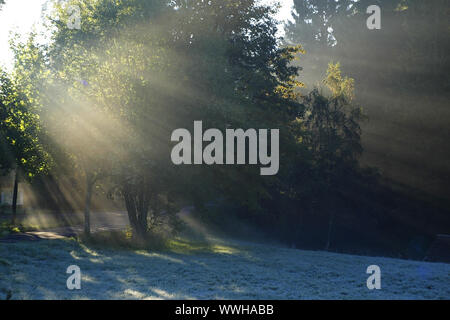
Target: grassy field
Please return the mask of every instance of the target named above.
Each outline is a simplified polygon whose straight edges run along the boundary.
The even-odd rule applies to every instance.
[[[164,250],[157,251],[140,249],[103,247],[96,245],[87,245],[74,239],[61,240],[45,240],[33,242],[0,243],[0,298],[23,299],[450,299],[450,264],[410,261],[386,258],[357,256],[317,251],[305,251],[270,245],[245,242],[216,240],[208,242],[194,242],[178,239],[169,241]],[[366,268],[373,264],[379,265],[382,273],[382,290],[368,290],[366,284],[367,277]],[[66,286],[66,268],[74,264],[81,268],[82,277],[81,290],[68,290]]]

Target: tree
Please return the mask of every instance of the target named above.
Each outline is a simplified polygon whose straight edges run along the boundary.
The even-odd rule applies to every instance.
[[[255,1],[213,1],[207,2],[185,1],[158,2],[137,1],[118,3],[104,0],[93,3],[78,1],[73,3],[82,7],[81,30],[68,29],[65,23],[68,14],[60,7],[60,20],[55,22],[54,42],[49,49],[52,65],[62,83],[81,85],[73,79],[82,79],[90,85],[81,91],[92,109],[108,113],[122,128],[114,138],[115,152],[110,156],[112,163],[111,175],[118,192],[124,199],[133,231],[138,238],[145,238],[151,220],[161,216],[171,217],[176,211],[175,202],[190,201],[200,204],[220,194],[226,194],[247,205],[256,204],[267,182],[263,184],[253,168],[210,168],[178,167],[168,162],[172,145],[168,139],[174,129],[191,127],[194,120],[202,119],[205,126],[218,128],[233,127],[286,128],[281,139],[293,139],[289,134],[289,124],[300,111],[301,105],[293,99],[295,88],[301,84],[294,79],[299,69],[288,65],[300,48],[281,48],[276,37],[276,23],[271,17],[272,10],[267,7],[256,6]]]
[[[300,18],[295,25],[290,26],[287,36],[291,43],[301,43],[307,51],[300,64],[304,69],[303,73],[308,85],[321,80],[327,65],[330,61],[340,61],[343,68],[349,76],[355,80],[357,91],[357,100],[364,104],[366,112],[371,121],[364,124],[364,144],[366,151],[363,160],[365,164],[380,167],[386,178],[420,189],[424,193],[438,194],[443,198],[447,198],[448,181],[446,177],[450,169],[449,165],[443,165],[441,159],[449,156],[445,135],[449,134],[448,125],[442,120],[448,117],[446,106],[450,83],[447,71],[450,61],[447,53],[450,45],[448,14],[450,2],[443,0],[422,1],[418,0],[392,0],[380,1],[360,0],[354,2],[352,9],[330,18],[335,43],[319,47],[318,41],[314,40],[318,32],[316,28],[308,29]],[[368,15],[365,10],[372,4],[378,4],[381,9],[381,30],[370,30],[365,26]],[[304,14],[315,15],[315,10],[307,10]],[[332,6],[327,14],[332,15],[335,11]],[[410,146],[412,142],[416,146],[413,152]],[[302,10],[297,8],[298,13],[302,14]],[[299,1],[302,5],[308,1]],[[399,131],[399,123],[403,129]]]
[[[345,209],[346,204],[354,200],[354,190],[361,176],[359,165],[359,158],[362,152],[360,123],[365,118],[360,107],[353,102],[353,79],[341,76],[340,64],[330,64],[325,78],[322,82],[323,86],[315,88],[306,95],[298,97],[304,108],[304,112],[298,115],[296,120],[292,124],[291,135],[296,138],[290,147],[290,152],[280,171],[278,183],[271,186],[269,190],[270,198],[262,199],[263,215],[256,221],[261,227],[292,245],[315,246],[323,240],[325,249],[329,250],[336,221],[343,222],[352,215]],[[321,238],[324,222],[327,221],[326,236]]]
[[[339,63],[330,63],[327,71],[327,75],[323,82],[330,91],[332,96],[327,97],[316,88],[304,98],[306,109],[304,123],[308,130],[305,142],[311,149],[318,174],[323,184],[319,195],[325,203],[329,203],[329,225],[325,250],[329,249],[331,242],[331,238],[337,207],[337,199],[346,194],[343,186],[350,178],[352,174],[358,167],[358,157],[363,153],[360,138],[361,134],[360,121],[365,119],[361,108],[353,105],[352,101],[354,96],[354,82],[352,78],[342,77]],[[329,201],[324,201],[324,196]]]
[[[25,93],[12,81],[4,71],[0,70],[0,156],[0,169],[7,172],[11,170],[15,171],[12,206],[12,224],[16,224],[17,199],[19,178],[21,174],[30,179],[39,174],[43,174],[47,171],[49,163],[49,158],[42,145],[39,139],[39,134],[40,128],[38,115],[34,112],[29,99]]]
[[[354,12],[355,1],[351,0],[294,0],[295,18],[295,22],[288,25],[288,36],[291,41],[303,43],[307,50],[316,45],[321,46],[322,48],[335,45],[337,40],[334,31],[339,23],[339,20],[348,16]]]

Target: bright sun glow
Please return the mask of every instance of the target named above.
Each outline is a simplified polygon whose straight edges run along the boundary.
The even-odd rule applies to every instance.
[[[9,47],[10,32],[17,32],[23,37],[35,28],[36,32],[41,32],[43,30],[42,23],[42,8],[48,0],[7,0],[0,13],[0,65],[9,69],[11,66],[13,58],[12,53]],[[261,0],[261,3],[270,4],[280,2],[282,6],[279,13],[276,18],[281,22],[291,20],[292,16],[293,0]],[[45,37],[41,37],[40,40],[45,42]]]
[[[34,26],[36,31],[38,32],[42,31],[41,21],[42,7],[47,0],[10,0],[5,2],[0,12],[0,65],[10,68],[13,59],[11,51],[9,47],[10,32],[16,32],[23,36],[32,31]]]

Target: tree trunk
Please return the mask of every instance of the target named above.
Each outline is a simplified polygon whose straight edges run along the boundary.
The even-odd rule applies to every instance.
[[[133,237],[136,241],[140,242],[144,241],[147,235],[147,231],[148,227],[147,222],[148,210],[149,206],[148,195],[144,187],[140,187],[139,192],[127,191],[124,194],[125,202],[130,223],[133,233]]]
[[[13,226],[16,224],[17,203],[18,191],[18,179],[19,171],[17,167],[15,171],[14,185],[13,190],[12,209],[12,220],[11,222]]]
[[[333,211],[330,216],[329,223],[328,233],[327,238],[327,242],[325,247],[325,251],[328,251],[330,247],[331,243],[331,237],[333,228],[335,212]]]
[[[92,191],[95,180],[91,178],[90,174],[86,174],[86,191],[85,200],[84,221],[84,231],[85,235],[90,236],[91,231],[90,220],[90,208],[92,195]]]

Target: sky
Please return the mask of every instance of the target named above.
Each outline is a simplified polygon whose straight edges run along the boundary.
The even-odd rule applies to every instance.
[[[9,38],[10,32],[17,32],[23,36],[32,31],[33,25],[36,25],[36,31],[40,32],[39,23],[41,20],[42,6],[45,2],[45,0],[6,0],[6,4],[2,6],[0,13],[0,65],[9,68],[12,62],[12,53],[9,48]]]
[[[46,1],[47,0],[6,0],[6,4],[2,8],[0,12],[0,66],[6,67],[6,69],[10,69],[11,67],[13,57],[9,45],[10,32],[18,32],[23,38],[34,29],[39,33],[43,31],[42,22],[42,8]],[[280,21],[290,20],[292,16],[291,11],[293,7],[293,0],[279,0],[282,6],[277,17]],[[276,2],[276,0],[259,0],[263,3],[271,3]],[[45,36],[40,36],[41,41],[45,41]]]

